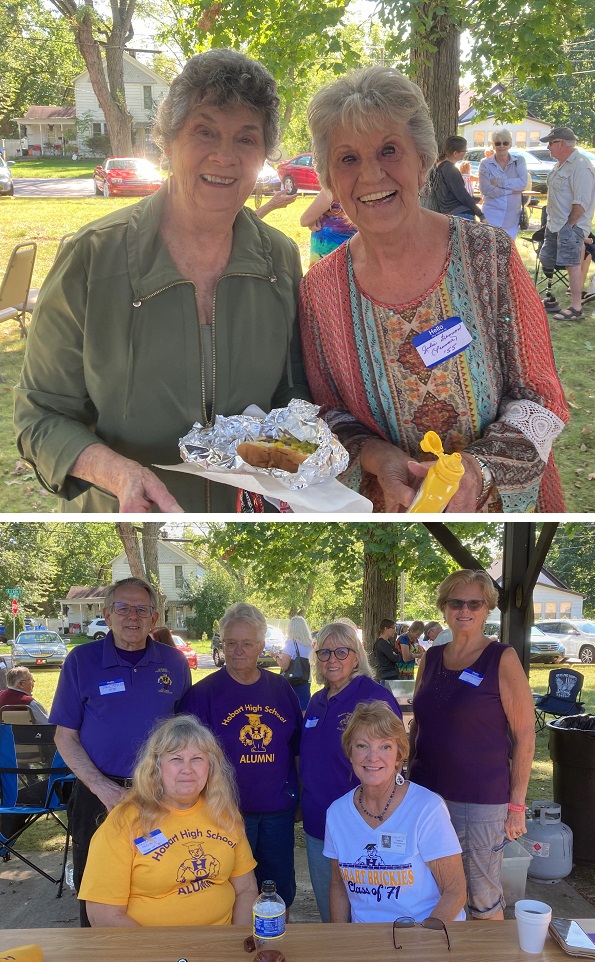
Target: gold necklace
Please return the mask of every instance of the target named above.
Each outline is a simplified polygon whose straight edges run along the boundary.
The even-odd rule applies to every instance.
[[[384,820],[384,817],[396,792],[397,787],[398,787],[396,782],[386,804],[381,814],[377,815],[369,812],[363,805],[363,786],[360,785],[359,798],[359,803],[362,810],[366,815],[381,822]]]

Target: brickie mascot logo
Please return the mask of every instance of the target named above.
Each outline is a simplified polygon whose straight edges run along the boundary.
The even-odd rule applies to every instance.
[[[212,855],[205,853],[203,844],[191,841],[187,846],[190,857],[183,861],[179,867],[176,882],[181,883],[202,883],[191,888],[206,888],[214,883],[210,880],[218,875],[220,870],[220,861]]]
[[[162,669],[158,669],[158,677],[157,681],[159,686],[159,691],[161,692],[172,693],[172,679],[170,675],[166,670]]]
[[[272,729],[262,722],[260,714],[253,714],[247,713],[248,724],[242,727],[239,733],[239,739],[241,743],[253,753],[265,753],[268,746],[272,740],[273,734]]]
[[[380,856],[376,844],[370,843],[364,847],[364,854],[352,863],[340,862],[340,873],[349,891],[359,895],[368,897],[378,903],[387,901],[394,902],[398,900],[401,889],[414,884],[414,872],[410,862],[400,863],[388,863]]]

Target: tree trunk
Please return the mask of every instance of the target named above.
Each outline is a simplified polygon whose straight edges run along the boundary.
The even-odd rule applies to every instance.
[[[124,547],[128,563],[132,577],[140,578],[147,580],[145,571],[141,555],[140,546],[137,533],[132,523],[116,523],[116,530]]]
[[[430,53],[424,49],[423,41],[418,45],[412,45],[410,56],[412,71],[412,78],[420,87],[428,104],[434,127],[439,151],[441,151],[447,136],[457,135],[459,108],[460,49],[460,32],[457,26],[445,16],[431,18],[430,32],[423,38],[437,48],[435,52]],[[430,3],[423,3],[422,7],[426,15],[431,17]]]
[[[146,574],[146,580],[153,586],[157,593],[159,601],[159,619],[157,624],[161,625],[165,625],[165,596],[161,588],[160,583],[158,560],[158,547],[159,533],[165,522],[142,522],[142,542],[143,552]]]
[[[394,619],[397,605],[398,589],[398,579],[385,580],[377,560],[377,555],[365,551],[364,556],[363,595],[363,621],[362,630],[364,646],[369,656],[377,634],[378,624],[382,619],[389,618]]]

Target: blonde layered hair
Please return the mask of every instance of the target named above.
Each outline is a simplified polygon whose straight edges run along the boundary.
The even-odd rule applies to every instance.
[[[353,749],[353,745],[358,731],[363,731],[368,738],[390,739],[395,741],[397,747],[400,763],[409,756],[409,741],[402,721],[391,709],[386,702],[379,700],[359,703],[351,715],[342,735],[342,746],[346,756],[350,759]]]
[[[477,584],[481,589],[488,610],[492,610],[498,605],[499,596],[491,578],[484,569],[462,569],[449,575],[438,587],[436,603],[439,610],[444,614],[447,600],[455,587],[461,584],[466,585]]]
[[[114,810],[124,817],[131,808],[135,811],[134,831],[145,835],[156,828],[161,818],[168,810],[164,800],[164,788],[161,773],[160,757],[165,753],[177,752],[191,745],[207,756],[209,765],[207,782],[200,795],[204,802],[207,814],[215,824],[230,832],[243,824],[239,809],[239,800],[234,771],[215,736],[192,715],[179,715],[168,719],[157,726],[139,753],[133,776],[132,789]]]
[[[352,673],[352,678],[362,675],[372,678],[374,677],[365,651],[355,629],[349,624],[341,622],[334,622],[321,628],[317,633],[315,646],[310,657],[312,673],[318,683],[329,688],[329,682],[321,672],[319,659],[317,657],[316,652],[325,647],[325,643],[331,638],[336,641],[338,647],[347,647],[353,650],[358,656],[358,662]]]

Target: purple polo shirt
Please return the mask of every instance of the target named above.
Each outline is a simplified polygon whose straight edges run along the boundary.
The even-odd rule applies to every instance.
[[[104,639],[80,645],[68,654],[61,672],[50,715],[50,723],[78,731],[82,746],[98,769],[105,774],[123,777],[131,777],[138,751],[157,721],[174,715],[178,703],[190,686],[191,678],[186,659],[180,659],[178,651],[147,638],[147,647],[135,666],[121,656],[110,631]]]
[[[353,711],[359,703],[380,700],[386,702],[398,717],[402,718],[401,709],[391,692],[367,676],[359,675],[337,694],[329,697],[328,689],[319,690],[312,696],[305,714],[300,756],[300,774],[302,782],[302,807],[304,830],[307,834],[319,839],[324,839],[326,812],[331,803],[345,794],[359,783],[353,772],[351,764],[345,755],[341,743],[342,734]]]
[[[223,746],[235,770],[240,796],[241,812],[248,813],[286,811],[296,803],[298,796],[298,782],[295,758],[299,753],[302,717],[298,699],[290,684],[277,674],[261,669],[259,681],[246,686],[234,680],[223,667],[192,686],[183,699],[178,711],[192,713],[211,729]]]

